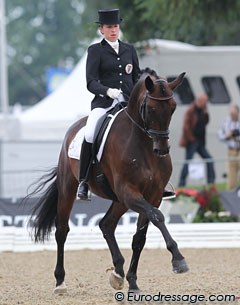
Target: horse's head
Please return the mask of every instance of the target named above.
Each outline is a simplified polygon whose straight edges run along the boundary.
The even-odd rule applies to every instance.
[[[174,98],[173,91],[182,83],[185,73],[181,73],[176,79],[170,82],[163,78],[153,78],[148,75],[145,79],[145,88],[146,92],[144,97],[140,103],[139,110],[142,121],[143,121],[144,129],[153,142],[153,150],[156,155],[160,157],[164,157],[168,154],[170,149],[169,142],[169,127],[172,115],[174,113],[176,106],[176,102]]]

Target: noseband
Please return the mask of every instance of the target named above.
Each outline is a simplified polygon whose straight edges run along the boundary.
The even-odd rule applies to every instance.
[[[171,96],[165,97],[154,97],[150,95],[148,91],[147,91],[143,100],[140,107],[140,114],[144,124],[144,130],[150,138],[157,138],[155,137],[162,138],[168,138],[169,136],[169,129],[162,131],[157,130],[148,128],[147,124],[146,123],[145,111],[146,111],[147,100],[150,99],[161,101],[165,101],[169,100],[173,97],[173,93]],[[154,82],[160,82],[158,83],[165,82],[167,81],[163,79],[159,79]]]

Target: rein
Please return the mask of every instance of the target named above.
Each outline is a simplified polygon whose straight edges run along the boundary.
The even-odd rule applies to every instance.
[[[137,126],[139,129],[143,131],[143,132],[148,134],[146,129],[144,128],[135,121],[130,115],[127,111],[127,108],[126,110],[127,107],[123,107],[121,104],[122,108],[130,120],[131,120],[133,124]]]
[[[143,100],[140,107],[140,113],[143,123],[144,123],[144,127],[143,127],[136,122],[130,115],[127,111],[126,107],[122,107],[128,117],[132,122],[135,125],[141,130],[145,133],[151,138],[157,137],[162,138],[168,138],[169,136],[169,129],[162,131],[157,130],[153,129],[149,129],[147,125],[146,126],[145,116],[145,112],[147,101],[147,99],[151,99],[161,101],[166,101],[171,99],[172,97],[173,99],[174,94],[170,95],[172,96],[164,97],[154,97],[150,95],[148,91],[147,91]],[[154,82],[165,82],[167,81],[163,79],[159,79]],[[129,96],[123,93],[121,93],[125,96],[129,99]]]

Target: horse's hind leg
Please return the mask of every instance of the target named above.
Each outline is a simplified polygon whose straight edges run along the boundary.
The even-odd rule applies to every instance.
[[[137,269],[140,256],[141,253],[146,241],[146,235],[148,227],[149,221],[145,216],[141,215],[139,215],[137,225],[137,230],[134,236],[133,235],[132,248],[133,252],[132,257],[130,264],[130,266],[126,277],[129,284],[129,290],[132,291],[139,291],[139,289],[137,285]]]
[[[114,270],[110,276],[110,283],[113,288],[118,290],[123,288],[124,280],[124,276],[125,276],[123,268],[124,263],[124,259],[119,249],[114,233],[118,222],[120,218],[127,210],[127,208],[118,202],[113,202],[106,214],[100,222],[99,226],[108,245],[109,249],[111,253],[114,266]]]
[[[69,227],[68,223],[71,210],[76,196],[76,192],[77,186],[76,181],[72,181],[72,185],[68,188],[70,193],[66,192],[67,195],[64,196],[61,191],[58,200],[58,208],[56,222],[55,221],[56,227],[55,237],[57,244],[57,261],[54,274],[56,279],[56,287],[54,292],[58,294],[67,293],[67,288],[64,282],[65,275],[64,262],[64,247],[68,232],[69,232]]]

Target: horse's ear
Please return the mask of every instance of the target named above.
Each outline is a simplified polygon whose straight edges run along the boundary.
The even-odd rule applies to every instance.
[[[146,88],[149,92],[152,92],[154,89],[154,84],[150,76],[147,76],[145,80],[145,84]]]
[[[187,72],[184,72],[182,73],[174,80],[168,83],[169,87],[173,90],[175,90],[178,86],[182,84],[184,77],[186,73]]]

